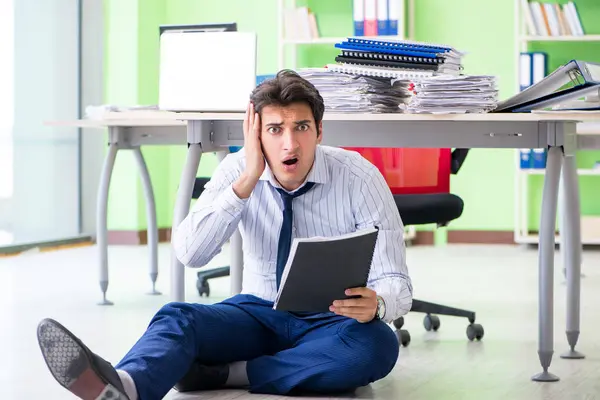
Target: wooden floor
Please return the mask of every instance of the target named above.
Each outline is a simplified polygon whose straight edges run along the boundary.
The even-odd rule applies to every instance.
[[[556,353],[550,370],[562,379],[555,383],[535,383],[529,378],[540,370],[537,354],[537,255],[536,250],[516,246],[450,246],[437,248],[415,247],[408,250],[409,269],[413,278],[416,298],[476,310],[479,323],[484,324],[485,336],[482,342],[468,342],[465,332],[467,320],[442,316],[439,333],[426,332],[422,326],[422,314],[408,314],[406,321],[413,340],[409,347],[401,349],[397,365],[389,376],[344,398],[382,399],[600,399],[600,285],[600,251],[585,251],[582,286],[582,333],[578,349],[588,356],[583,360],[563,360]],[[109,299],[116,303],[111,307],[96,306],[98,298],[96,247],[84,247],[45,253],[30,252],[19,256],[0,259],[0,399],[73,399],[71,395],[56,383],[47,370],[36,343],[35,328],[40,319],[49,316],[61,321],[98,353],[115,364],[142,333],[154,312],[169,299],[168,295],[150,296],[145,294],[150,287],[147,272],[148,251],[143,247],[111,247]],[[555,282],[555,352],[566,351],[565,326],[565,290],[560,257],[557,252]],[[251,395],[243,391],[227,390],[194,394],[170,393],[166,398],[174,400],[276,399],[280,396]],[[229,278],[218,278],[211,286],[213,297],[200,299],[195,292],[194,270],[186,270],[187,301],[214,302],[228,296]],[[169,292],[169,248],[161,245],[159,289]],[[226,264],[228,252],[226,248],[211,265],[217,266]]]

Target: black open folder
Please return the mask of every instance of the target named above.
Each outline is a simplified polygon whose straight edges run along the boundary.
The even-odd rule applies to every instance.
[[[280,287],[273,308],[277,310],[295,312],[328,312],[334,300],[341,300],[353,297],[345,294],[345,289],[366,286],[371,266],[378,234],[378,229],[370,228],[344,235],[333,237],[322,237],[294,239],[291,246],[289,257],[282,276]]]

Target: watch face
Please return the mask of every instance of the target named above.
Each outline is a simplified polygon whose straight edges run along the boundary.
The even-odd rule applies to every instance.
[[[377,313],[379,318],[383,318],[383,317],[385,314],[385,304],[382,298],[380,297],[377,298],[378,304]]]

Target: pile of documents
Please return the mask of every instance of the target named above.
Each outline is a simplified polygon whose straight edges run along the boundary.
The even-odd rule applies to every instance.
[[[404,40],[356,37],[336,43],[335,47],[341,50],[334,60],[338,63],[357,67],[376,68],[385,68],[400,71],[425,71],[431,74],[438,74],[459,75],[462,69],[462,61],[463,53],[449,46]]]
[[[482,113],[492,111],[498,105],[498,91],[496,87],[496,79],[492,76],[456,76],[442,75],[419,79],[414,82],[413,96],[404,110],[409,113]]]
[[[304,78],[313,84],[319,91],[324,100],[326,111],[339,112],[385,113],[402,111],[400,105],[407,105],[412,96],[410,89],[410,82],[406,80],[393,80],[389,78],[384,78],[354,75],[343,73],[333,72],[325,68],[308,68],[297,72]]]
[[[342,51],[335,58],[336,63],[327,65],[326,70],[329,75],[320,70],[318,75],[305,76],[321,91],[329,110],[349,112],[396,112],[419,113],[476,113],[489,112],[497,106],[498,101],[495,76],[470,76],[461,74],[463,53],[449,46],[402,40],[356,37],[342,41],[334,46]]]

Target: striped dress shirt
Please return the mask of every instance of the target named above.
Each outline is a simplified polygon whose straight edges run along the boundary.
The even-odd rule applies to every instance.
[[[315,182],[315,186],[305,194],[294,199],[293,212],[293,237],[335,236],[374,226],[380,228],[367,286],[377,292],[385,301],[386,309],[384,320],[389,322],[409,312],[412,302],[412,286],[406,263],[403,225],[391,192],[379,170],[358,153],[335,147],[320,145],[316,148],[315,161],[306,181]],[[177,258],[185,265],[192,267],[203,267],[221,250],[223,245],[239,227],[243,243],[243,280],[242,293],[251,294],[267,300],[275,300],[277,291],[276,278],[276,264],[279,233],[283,222],[283,202],[276,188],[280,188],[267,165],[259,181],[248,199],[240,199],[231,187],[245,169],[245,154],[243,149],[236,153],[229,154],[217,167],[210,181],[188,215],[177,228],[173,236],[172,243]]]

